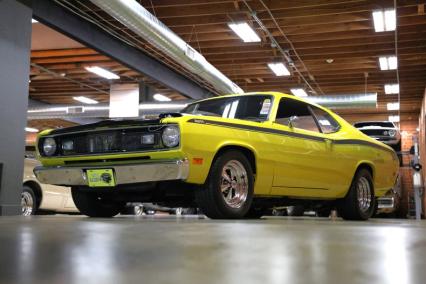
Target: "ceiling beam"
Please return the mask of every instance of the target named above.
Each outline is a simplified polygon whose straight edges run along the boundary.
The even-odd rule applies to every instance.
[[[209,90],[201,86],[172,69],[165,64],[151,57],[140,50],[130,46],[111,36],[95,25],[71,13],[67,10],[58,5],[54,1],[44,0],[33,1],[33,12],[34,18],[47,25],[99,52],[106,55],[139,72],[190,98],[199,99],[208,97],[212,95]]]

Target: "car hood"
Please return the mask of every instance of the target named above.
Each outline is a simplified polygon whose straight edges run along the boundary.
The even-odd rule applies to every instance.
[[[398,132],[398,133],[400,132],[396,129],[391,127],[385,127],[376,126],[372,127],[364,127],[356,128],[361,131],[364,130],[394,130]]]
[[[64,134],[74,132],[80,132],[96,130],[102,129],[115,128],[136,126],[140,126],[156,124],[160,124],[160,119],[150,120],[140,120],[136,119],[134,120],[106,120],[95,123],[65,128],[57,129],[53,130],[48,133],[51,135]]]

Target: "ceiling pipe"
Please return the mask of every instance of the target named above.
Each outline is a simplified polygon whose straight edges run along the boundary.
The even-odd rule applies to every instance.
[[[103,104],[91,105],[49,105],[47,104],[43,106],[29,106],[27,114],[29,120],[40,119],[64,119],[66,120],[78,118],[109,118],[109,104],[101,103]],[[174,112],[178,112],[184,108],[190,101],[185,101],[180,102],[154,103],[143,103],[139,105],[139,117],[143,118],[145,116],[156,116],[162,113]]]
[[[242,89],[228,78],[210,63],[198,52],[172,31],[157,18],[136,1],[122,0],[111,0],[107,1],[101,0],[89,0],[92,2],[110,15],[122,24],[140,36],[179,64],[200,77],[213,86],[214,89],[220,94],[236,94],[243,93]]]
[[[361,93],[359,94],[351,94],[343,95],[335,94],[337,95],[315,96],[310,96],[305,99],[315,103],[334,110],[342,109],[361,108],[377,108],[377,93]]]
[[[79,118],[109,118],[109,104],[85,105],[51,105],[38,103],[36,104],[30,104],[28,111],[28,119],[67,119],[67,120]],[[335,110],[353,108],[377,108],[377,93],[368,93],[366,94],[359,94],[324,96],[310,96],[304,99]],[[139,106],[139,117],[150,116],[156,116],[162,113],[173,112],[178,112],[183,109],[186,105],[194,101],[191,100],[181,100],[179,101],[175,101],[162,103],[158,102],[148,103],[141,103]]]

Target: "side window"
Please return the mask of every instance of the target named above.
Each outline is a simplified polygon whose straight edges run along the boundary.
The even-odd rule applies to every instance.
[[[318,127],[306,103],[295,100],[288,98],[282,98],[279,105],[277,114],[276,119],[276,123],[288,126],[291,117],[293,117],[292,124],[294,128],[298,128],[315,132],[320,132]]]
[[[313,106],[311,106],[311,109],[314,114],[323,133],[333,133],[338,131],[340,127],[340,126],[336,120],[328,113],[323,110]]]

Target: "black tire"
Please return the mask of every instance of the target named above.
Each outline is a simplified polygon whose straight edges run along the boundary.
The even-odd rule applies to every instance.
[[[303,205],[294,205],[296,206],[291,206],[287,207],[287,212],[288,216],[303,216],[304,214],[305,209]]]
[[[22,215],[24,216],[28,216],[35,215],[37,210],[37,201],[36,196],[32,188],[24,184],[23,189],[21,196],[21,201]]]
[[[265,209],[263,208],[251,207],[244,217],[248,219],[259,219],[263,216],[265,215]]]
[[[402,145],[400,140],[396,145],[393,146],[395,147],[393,147],[395,151],[399,153],[400,151],[401,153]]]
[[[316,216],[319,217],[329,217],[331,213],[331,209],[329,208],[321,208],[317,210],[316,211]]]
[[[204,214],[211,219],[233,219],[244,218],[250,208],[253,199],[254,183],[253,170],[247,158],[240,151],[231,150],[223,153],[215,159],[211,167],[206,183],[203,188],[196,190],[195,193],[196,202]],[[247,188],[245,198],[238,207],[229,205],[225,200],[225,198],[221,191],[222,173],[224,167],[228,165],[229,162],[234,162],[237,161],[239,166],[244,168],[246,175],[242,175],[241,178],[247,179]],[[235,194],[235,189],[229,189],[228,192],[232,190]]]
[[[86,190],[82,190],[77,187],[71,190],[74,203],[81,213],[90,217],[103,217],[107,218],[115,216],[123,210],[125,203],[121,202],[117,202],[105,198],[100,194],[95,192],[91,192]]]
[[[362,168],[356,172],[349,190],[346,196],[338,202],[338,212],[341,217],[346,220],[368,220],[375,212],[376,207],[375,202],[374,186],[373,179],[370,172],[366,169]],[[367,181],[370,187],[370,202],[368,208],[364,209],[360,208],[360,204],[358,200],[358,191],[360,190],[358,186],[361,182],[364,182],[363,179]]]

